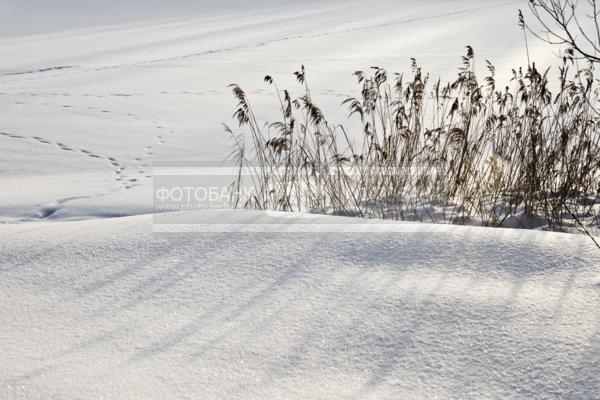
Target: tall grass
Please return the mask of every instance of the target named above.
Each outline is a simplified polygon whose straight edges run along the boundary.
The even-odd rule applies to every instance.
[[[233,155],[240,169],[239,187],[242,172],[252,176],[253,196],[235,201],[238,206],[271,210],[316,212],[367,217],[452,223],[474,223],[489,226],[502,226],[510,222],[532,227],[539,225],[561,229],[582,221],[582,226],[598,224],[600,203],[600,117],[596,109],[599,99],[592,66],[578,68],[566,57],[559,68],[557,92],[551,94],[547,69],[541,72],[533,63],[525,70],[514,70],[509,87],[497,85],[493,64],[487,63],[487,74],[482,81],[475,75],[473,50],[469,46],[456,79],[448,84],[433,80],[413,61],[410,75],[390,74],[380,67],[354,73],[361,96],[346,99],[343,104],[360,124],[360,132],[348,132],[343,126],[331,124],[313,100],[304,67],[294,73],[303,93],[294,99],[287,90],[280,90],[269,75],[264,80],[273,87],[278,97],[279,120],[268,124],[259,123],[244,91],[238,85],[231,85],[238,104],[234,115],[244,133],[237,137]]]

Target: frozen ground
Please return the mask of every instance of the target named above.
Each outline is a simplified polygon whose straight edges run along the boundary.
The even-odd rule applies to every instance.
[[[152,234],[150,215],[92,221],[0,225],[0,249],[4,262],[0,269],[0,398],[211,399],[333,399],[460,399],[591,399],[600,397],[600,254],[584,236],[524,231],[414,224],[385,224],[370,224],[360,233],[272,233]],[[281,217],[256,213],[241,212],[197,218],[204,222],[240,224],[282,222]],[[332,218],[328,220],[353,230],[355,220]]]
[[[441,1],[192,1],[78,0],[4,0],[0,17],[0,180],[0,300],[0,399],[104,399],[439,398],[554,398],[589,399],[600,398],[600,254],[585,236],[537,232],[376,222],[318,216],[313,232],[298,232],[287,216],[249,212],[182,215],[183,221],[218,222],[214,233],[152,233],[152,165],[158,160],[221,161],[230,146],[220,122],[230,122],[234,102],[226,87],[232,81],[246,87],[262,118],[268,118],[274,102],[261,81],[267,72],[283,86],[295,88],[291,73],[305,63],[316,102],[341,123],[347,113],[337,106],[351,88],[351,73],[377,64],[397,71],[408,70],[410,57],[417,57],[434,75],[453,76],[466,44],[473,45],[479,59],[496,62],[499,76],[508,76],[508,67],[526,63],[520,33],[515,26],[515,4],[476,0]],[[531,51],[542,64],[554,61],[552,51],[533,42]],[[278,232],[230,232],[236,230],[260,230],[275,223]]]

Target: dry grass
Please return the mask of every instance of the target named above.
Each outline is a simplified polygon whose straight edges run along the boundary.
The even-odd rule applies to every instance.
[[[600,198],[600,117],[596,110],[599,95],[592,66],[577,69],[571,60],[565,58],[559,70],[558,93],[550,93],[547,71],[539,71],[534,64],[526,70],[513,71],[513,77],[508,87],[497,86],[493,66],[488,62],[488,74],[481,82],[473,72],[473,51],[469,46],[456,80],[446,84],[431,81],[414,60],[409,80],[401,74],[390,75],[383,69],[354,73],[361,90],[359,97],[346,99],[343,103],[360,122],[361,132],[348,133],[344,127],[331,125],[314,101],[308,86],[304,67],[295,73],[304,94],[294,99],[287,90],[280,91],[271,77],[267,76],[264,82],[273,86],[279,99],[280,121],[264,125],[259,124],[244,92],[239,86],[231,85],[238,104],[235,115],[244,133],[236,137],[236,148],[232,155],[242,172],[252,174],[255,193],[251,198],[237,199],[236,205],[251,208],[290,211],[318,212],[342,215],[451,223],[474,223],[490,226],[501,226],[512,220],[526,225],[531,221],[542,221],[540,225],[558,230],[574,226],[597,226]]]

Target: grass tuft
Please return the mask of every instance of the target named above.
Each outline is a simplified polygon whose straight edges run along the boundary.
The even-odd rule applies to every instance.
[[[238,105],[234,115],[245,135],[236,137],[234,155],[240,169],[253,175],[254,196],[236,200],[237,206],[267,210],[314,212],[365,217],[446,223],[474,223],[487,226],[528,225],[530,221],[544,221],[543,226],[560,230],[578,227],[586,229],[598,226],[600,205],[600,119],[596,108],[599,92],[595,85],[593,65],[573,70],[575,64],[566,56],[559,68],[558,92],[551,93],[548,81],[548,70],[540,71],[533,62],[527,69],[513,70],[510,86],[501,87],[497,84],[493,65],[487,61],[487,75],[480,81],[474,72],[474,51],[468,46],[457,76],[452,82],[432,81],[413,58],[410,79],[401,74],[391,74],[379,67],[354,73],[361,95],[345,99],[342,104],[359,123],[360,131],[350,133],[342,126],[332,125],[312,99],[304,66],[294,74],[304,93],[293,99],[288,91],[280,91],[271,75],[264,80],[276,90],[280,111],[279,121],[260,126],[243,90],[237,85],[231,86]]]

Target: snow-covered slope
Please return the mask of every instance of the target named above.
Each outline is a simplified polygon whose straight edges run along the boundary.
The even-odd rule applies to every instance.
[[[275,233],[153,234],[149,215],[96,221],[14,224],[0,226],[0,399],[92,399],[358,399],[592,399],[600,397],[600,254],[584,236],[537,232],[409,224],[388,224],[387,233],[378,233],[378,223],[363,233]],[[203,221],[217,223],[282,222],[276,217],[258,213],[239,212],[200,217]],[[354,222],[329,218],[328,222]]]
[[[274,76],[281,87],[298,88],[291,74],[302,64],[306,65],[314,99],[335,122],[344,122],[348,112],[339,105],[346,95],[357,95],[352,72],[378,64],[394,71],[408,71],[413,56],[434,76],[454,77],[466,44],[474,46],[481,71],[487,58],[497,64],[499,79],[508,77],[509,69],[526,63],[522,34],[515,24],[516,8],[525,4],[475,0],[335,1],[207,1],[71,1],[8,0],[0,16],[0,98],[0,176],[3,192],[0,201],[0,218],[9,222],[49,216],[55,218],[136,214],[151,211],[151,171],[154,160],[222,160],[229,152],[230,142],[220,123],[231,121],[235,103],[226,85],[235,82],[245,87],[261,119],[273,119],[278,110],[273,94],[261,80],[267,73]],[[552,50],[532,42],[532,55],[541,62],[555,61]]]

